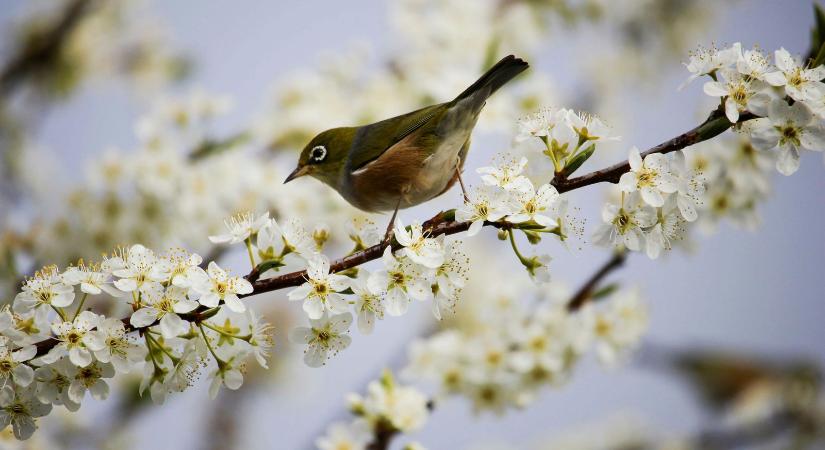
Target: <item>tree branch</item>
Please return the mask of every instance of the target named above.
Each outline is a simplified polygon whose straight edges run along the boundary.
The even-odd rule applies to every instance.
[[[613,271],[621,267],[624,263],[626,259],[626,251],[616,251],[611,258],[588,280],[587,280],[566,304],[568,312],[574,312],[578,310],[588,302],[592,298],[592,294],[604,278]]]
[[[710,139],[719,135],[731,127],[732,125],[721,109],[715,109],[702,124],[684,133],[641,153],[642,158],[655,153],[660,153],[664,154],[680,150],[690,146]],[[603,169],[594,171],[585,175],[569,179],[557,176],[551,183],[555,186],[559,193],[570,191],[590,185],[603,182],[617,183],[622,175],[630,170],[629,162],[625,161]],[[758,117],[750,113],[741,114],[738,124]]]
[[[712,138],[720,134],[732,126],[720,109],[713,111],[705,122],[691,130],[663,143],[649,149],[642,154],[643,157],[653,153],[669,153]],[[579,177],[570,179],[554,179],[552,183],[560,193],[570,191],[601,182],[617,183],[621,175],[630,170],[629,163],[625,161],[604,169],[595,171]],[[266,279],[259,279],[260,275],[254,268],[246,277],[253,284],[253,293],[238,296],[245,297],[302,285],[307,279],[307,270],[297,271]],[[423,223],[424,230],[434,237],[442,235],[451,235],[463,232],[469,229],[470,223],[456,221],[453,214],[448,211],[440,213]],[[331,262],[330,272],[335,273],[350,269],[380,258],[388,244],[381,243]],[[37,350],[37,356],[42,356],[58,343],[54,337],[35,343]],[[583,288],[591,289],[612,270],[621,265],[621,261],[610,260],[603,269],[604,273],[592,280],[593,286]],[[186,319],[197,321],[205,319],[199,315],[205,310],[201,308],[192,313],[181,315]],[[507,229],[514,225],[507,222],[485,222],[485,226]],[[756,118],[751,113],[741,114],[739,123]],[[575,311],[585,301],[589,291],[581,293],[585,300],[576,300],[576,306],[571,306]],[[123,318],[127,332],[139,330],[131,325],[128,318]],[[394,251],[402,247],[394,240],[390,245]]]

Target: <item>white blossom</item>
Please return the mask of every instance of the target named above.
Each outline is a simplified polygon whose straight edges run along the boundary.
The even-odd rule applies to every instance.
[[[485,185],[472,191],[469,201],[465,201],[460,207],[456,209],[455,216],[456,220],[462,222],[472,222],[466,235],[471,236],[476,235],[481,229],[485,222],[496,222],[502,219],[507,213],[507,208],[503,201],[506,198],[494,187]]]
[[[692,81],[701,76],[714,74],[719,70],[734,64],[739,60],[741,53],[741,43],[734,43],[732,46],[721,50],[714,48],[700,48],[694,52],[690,57],[689,62],[685,65],[691,75],[679,88],[679,90]]]
[[[113,318],[106,318],[101,321],[97,328],[96,334],[103,347],[99,350],[94,351],[95,358],[104,363],[111,363],[117,372],[122,373],[128,373],[137,364],[144,360],[145,353],[145,349],[131,341],[127,336],[125,326],[121,320]]]
[[[211,380],[209,388],[209,395],[211,399],[215,399],[221,386],[224,386],[231,390],[237,390],[243,385],[243,376],[240,365],[240,360],[236,358],[231,358],[227,361],[223,361],[219,362],[218,366],[210,375]]]
[[[386,292],[385,308],[387,313],[392,316],[399,316],[406,313],[411,298],[422,301],[427,299],[431,294],[430,285],[427,281],[427,275],[420,266],[405,258],[398,258],[393,255],[391,248],[387,246],[382,257],[385,268],[372,273],[368,281],[368,285],[373,291]]]
[[[250,282],[241,277],[235,276],[231,276],[213,261],[209,263],[205,276],[201,275],[193,284],[192,289],[200,295],[198,302],[202,305],[209,308],[217,307],[222,300],[231,311],[240,313],[245,311],[246,307],[240,300],[238,295],[245,295],[253,292],[253,287]]]
[[[159,282],[167,281],[168,273],[163,273],[157,269],[158,260],[153,251],[139,244],[131,246],[121,257],[116,257],[109,260],[111,265],[116,268],[111,272],[118,278],[114,283],[117,288],[125,292],[129,292],[138,291],[143,292],[149,289],[159,286]]]
[[[35,396],[32,388],[27,388],[13,389],[9,386],[5,386],[0,391],[0,431],[11,425],[15,437],[19,440],[25,440],[31,437],[37,427],[34,419],[48,415],[52,408],[52,405],[43,403]]]
[[[709,81],[704,84],[704,92],[708,95],[714,97],[724,97],[724,104],[726,116],[731,123],[736,123],[739,119],[741,113],[752,108],[750,103],[754,95],[758,93],[768,86],[760,80],[751,78],[731,69],[724,69],[719,72],[722,81]]]
[[[290,333],[290,341],[297,343],[302,343],[307,345],[304,355],[304,362],[311,367],[319,367],[325,363],[330,353],[335,354],[349,346],[352,338],[347,334],[353,317],[349,312],[330,316],[324,316],[319,319],[310,319],[310,327],[296,327]]]
[[[38,307],[47,306],[63,308],[72,304],[75,297],[75,293],[71,284],[66,282],[59,272],[56,266],[47,266],[36,273],[34,277],[27,279],[22,288],[21,292],[17,294],[14,300],[14,310],[18,313],[22,313]]]
[[[68,398],[75,403],[80,404],[85,396],[87,391],[97,400],[105,400],[109,394],[109,385],[103,380],[114,377],[115,371],[111,364],[95,361],[86,366],[78,368],[68,388]]]
[[[92,352],[103,349],[100,339],[92,330],[97,327],[102,317],[90,311],[82,311],[73,321],[59,322],[52,325],[52,330],[58,342],[41,360],[46,363],[50,364],[67,354],[72,363],[79,367],[85,367],[92,363],[93,359]]]
[[[751,135],[753,145],[758,149],[767,151],[778,147],[779,153],[776,163],[777,170],[784,175],[791,175],[799,169],[799,152],[801,148],[813,151],[825,151],[825,129],[815,120],[809,108],[802,102],[797,102],[790,106],[782,100],[774,100],[770,105],[768,118],[759,120],[752,128]]]
[[[171,286],[167,288],[157,287],[147,291],[143,297],[143,306],[133,313],[130,318],[130,323],[135,327],[141,328],[149,326],[158,321],[160,330],[163,336],[168,339],[186,333],[190,327],[189,323],[183,320],[179,315],[191,312],[199,306],[198,302],[189,299],[185,290],[176,286]]]
[[[351,423],[336,422],[329,426],[325,435],[316,440],[316,445],[319,450],[366,450],[368,446],[373,439],[373,434],[367,422],[363,420],[356,420]]]
[[[267,212],[256,218],[253,213],[246,212],[235,215],[224,222],[228,232],[224,234],[209,236],[209,240],[213,243],[218,244],[225,244],[223,243],[234,244],[243,242],[258,233],[261,227],[269,222],[269,213]]]
[[[478,168],[476,172],[482,175],[482,180],[486,185],[499,187],[507,191],[521,191],[529,188],[529,181],[522,173],[527,164],[527,158],[523,157],[518,160],[504,161],[499,166],[491,166]]]
[[[553,206],[559,200],[559,195],[555,188],[549,184],[544,184],[535,191],[531,182],[527,181],[529,187],[513,196],[513,206],[506,220],[512,223],[520,223],[533,221],[544,227],[551,228],[557,225],[556,221],[547,215],[552,211]]]
[[[784,87],[786,94],[797,101],[805,101],[808,96],[806,92],[824,84],[820,81],[825,77],[825,66],[820,66],[813,68],[806,69],[797,58],[793,57],[786,49],[782,48],[775,51],[775,63],[778,71],[766,73],[764,77],[767,82],[774,86],[780,87]]]
[[[376,318],[383,319],[385,311],[383,303],[383,292],[379,291],[374,291],[368,284],[369,275],[360,270],[358,278],[351,280],[350,286],[356,298],[354,307],[357,319],[357,325],[360,332],[364,334],[369,334],[372,332]]]
[[[644,229],[653,226],[656,220],[656,214],[655,209],[641,203],[635,193],[627,197],[620,206],[609,202],[602,210],[602,219],[604,223],[597,228],[593,235],[593,240],[595,244],[603,246],[612,246],[623,245],[630,250],[639,251],[645,244]]]
[[[412,261],[425,267],[433,269],[439,267],[444,261],[444,251],[442,243],[443,238],[428,238],[423,231],[421,224],[417,222],[412,223],[408,232],[399,218],[397,219],[394,228],[394,237],[403,248],[398,251]]]
[[[303,301],[303,309],[310,319],[321,319],[326,310],[333,314],[340,314],[348,311],[348,304],[343,295],[339,293],[349,287],[349,279],[342,275],[330,273],[330,262],[324,254],[316,254],[307,261],[307,281],[287,294],[290,301]]]
[[[8,338],[0,336],[0,385],[6,385],[10,379],[17,385],[21,387],[27,387],[33,380],[34,374],[34,370],[27,362],[36,356],[37,350],[35,346],[29,345],[15,349]]]
[[[674,193],[678,188],[677,180],[672,173],[668,159],[665,155],[658,153],[649,154],[643,160],[637,148],[633,146],[629,153],[630,170],[622,175],[619,182],[619,186],[622,191],[630,193],[639,191],[644,202],[653,207],[661,207],[664,203],[664,194]]]
[[[114,287],[110,274],[100,270],[96,265],[85,265],[81,262],[79,265],[70,267],[63,273],[63,280],[68,284],[73,285],[80,285],[81,292],[92,295],[97,295],[103,292],[111,296],[116,297],[123,295],[122,291]]]

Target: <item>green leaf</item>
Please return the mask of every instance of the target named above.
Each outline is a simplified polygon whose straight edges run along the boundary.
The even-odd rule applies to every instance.
[[[260,275],[271,269],[277,269],[286,265],[279,259],[272,259],[270,260],[264,261],[260,263],[256,266],[256,269]]]
[[[825,47],[825,12],[819,4],[814,4],[814,15],[815,23],[811,32],[811,39],[810,48],[808,54],[808,59],[812,60],[811,67],[815,67],[825,62],[825,51],[823,50]]]
[[[611,283],[601,288],[594,292],[591,296],[592,299],[600,299],[608,296],[615,292],[619,287],[619,283]]]
[[[222,140],[218,140],[207,138],[202,141],[198,146],[193,149],[189,155],[190,161],[198,161],[231,149],[236,146],[244,143],[250,139],[250,136],[246,133],[239,133]]]
[[[571,175],[585,163],[593,154],[595,150],[595,142],[586,147],[581,151],[566,165],[562,171],[562,176],[567,177]]]

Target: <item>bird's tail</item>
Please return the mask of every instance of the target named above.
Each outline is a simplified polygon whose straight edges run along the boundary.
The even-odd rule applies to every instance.
[[[493,66],[475,82],[458,96],[454,101],[458,101],[479,94],[483,96],[482,101],[486,99],[502,86],[529,67],[528,63],[521,59],[517,58],[513,55],[509,55],[502,59]]]

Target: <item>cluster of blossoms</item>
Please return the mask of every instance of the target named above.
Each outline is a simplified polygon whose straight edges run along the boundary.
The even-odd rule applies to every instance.
[[[691,57],[687,67],[692,74],[688,81],[706,75],[713,79],[704,84],[704,93],[720,98],[727,120],[736,124],[744,113],[758,117],[739,124],[740,139],[719,150],[699,151],[688,164],[680,151],[670,155],[650,154],[642,158],[637,149],[631,149],[629,157],[630,171],[622,175],[618,185],[622,193],[620,202],[605,205],[602,215],[604,223],[594,232],[593,239],[597,245],[620,246],[635,251],[646,251],[649,257],[655,258],[685,236],[688,222],[694,222],[700,215],[705,226],[713,225],[721,216],[731,217],[735,222],[751,227],[757,222],[755,207],[770,191],[767,169],[775,162],[778,172],[788,176],[798,170],[800,150],[825,151],[825,109],[822,105],[825,91],[825,66],[808,68],[782,48],[775,52],[773,65],[759,49],[745,50],[738,43],[724,49],[702,49]]]
[[[603,223],[594,233],[593,240],[599,246],[621,246],[634,251],[645,250],[650,258],[657,258],[664,249],[670,249],[673,241],[681,239],[685,231],[684,224],[697,219],[696,205],[701,202],[704,185],[697,172],[688,169],[681,151],[669,156],[655,153],[643,157],[635,146],[629,153],[630,171],[623,174],[619,182],[622,193],[620,204],[607,204],[602,212]],[[564,109],[545,109],[521,120],[517,140],[538,139],[543,143],[542,152],[553,162],[555,176],[563,180],[578,169],[591,157],[599,144],[620,139],[610,135],[610,129],[597,117]],[[516,179],[510,172],[499,171],[496,178],[505,180],[507,186],[517,185]],[[565,214],[566,202],[560,200],[554,223],[561,224]],[[559,196],[550,184],[541,187]],[[560,238],[567,237],[563,226],[558,229]],[[526,162],[526,157],[519,166],[519,173]]]
[[[240,302],[238,296],[252,293],[252,285],[244,278],[232,276],[212,261],[204,271],[201,256],[176,249],[160,255],[139,244],[128,248],[119,249],[99,264],[81,262],[61,272],[55,265],[46,267],[27,280],[11,305],[0,312],[0,375],[4,379],[0,397],[0,420],[4,426],[12,425],[16,438],[27,439],[35,430],[35,419],[49,413],[54,405],[62,405],[71,411],[77,411],[87,392],[96,399],[105,399],[110,391],[106,381],[119,373],[142,372],[141,393],[148,389],[154,402],[163,402],[168,393],[187,389],[208,364],[210,356],[216,361],[209,393],[214,397],[221,385],[235,390],[243,383],[244,362],[252,356],[265,367],[272,342],[270,326],[262,322]],[[93,304],[112,316],[131,311],[127,319],[122,320],[84,309]],[[44,342],[53,344],[41,349],[32,344]]]
[[[528,159],[523,157],[518,160],[504,158],[501,162],[495,165],[477,169],[483,182],[482,186],[472,190],[462,206],[455,210],[455,220],[470,223],[468,236],[475,236],[486,223],[497,223],[502,231],[507,233],[517,257],[534,279],[540,282],[550,281],[549,263],[551,259],[547,254],[527,257],[519,251],[514,238],[513,230],[521,230],[531,243],[539,243],[542,234],[554,234],[562,241],[567,239],[570,233],[581,232],[567,213],[567,200],[549,183],[543,184],[536,188],[531,180],[523,174]]]
[[[594,231],[593,240],[595,244],[605,246],[620,246],[632,251],[645,251],[650,258],[655,259],[665,250],[670,250],[674,242],[684,238],[686,231],[685,223],[697,220],[697,205],[702,203],[705,186],[700,174],[689,168],[681,151],[666,155],[655,153],[642,157],[635,147],[630,150],[629,157],[630,170],[622,175],[619,184],[621,195],[618,203],[607,203],[602,209],[602,224]]]
[[[457,241],[446,242],[443,235],[432,239],[418,222],[406,228],[399,219],[394,226],[394,237],[400,248],[394,252],[390,246],[385,247],[381,261],[384,267],[372,272],[359,268],[340,274],[333,271],[328,257],[321,252],[330,236],[328,226],[320,225],[310,232],[295,218],[280,224],[266,213],[258,218],[250,214],[241,214],[226,221],[227,233],[209,237],[213,243],[245,244],[251,264],[264,279],[287,265],[289,257],[307,268],[305,282],[288,293],[289,301],[300,301],[310,323],[308,327],[297,327],[290,332],[290,340],[307,345],[304,361],[313,368],[323,365],[331,354],[335,354],[350,345],[349,329],[355,315],[359,331],[364,334],[372,333],[376,320],[382,320],[385,315],[398,316],[405,315],[412,300],[431,301],[434,316],[441,320],[443,312],[453,308],[465,283],[467,259],[460,249]],[[372,222],[352,222],[348,235],[354,244],[353,253],[381,243],[382,235]]]
[[[546,108],[520,119],[518,133],[516,137],[517,142],[537,139],[542,142],[541,150],[543,154],[550,158],[553,163],[556,175],[570,175],[584,163],[594,152],[598,145],[613,141],[619,141],[620,137],[611,135],[611,130],[598,116],[563,108],[558,109]]]
[[[384,267],[371,273],[361,267],[348,276],[332,273],[329,259],[321,253],[307,253],[307,281],[287,295],[291,301],[300,301],[310,322],[310,327],[298,327],[290,334],[292,341],[307,344],[304,361],[310,366],[316,367],[324,364],[330,354],[336,353],[349,345],[351,339],[347,334],[355,314],[359,331],[364,334],[371,333],[376,319],[383,319],[385,314],[398,317],[406,314],[412,300],[431,302],[433,315],[440,320],[444,311],[452,309],[464,285],[467,259],[459,248],[459,241],[448,242],[443,237],[429,238],[418,222],[405,228],[399,219],[394,225],[394,236],[401,248],[394,252],[390,246],[386,247],[381,260]],[[374,227],[368,227],[364,232],[352,234],[357,249],[378,243],[379,236]]]
[[[568,380],[578,360],[589,351],[593,350],[601,362],[610,367],[624,360],[636,346],[647,327],[647,312],[637,290],[626,290],[612,295],[596,304],[588,303],[577,311],[571,311],[560,298],[553,299],[539,298],[539,304],[528,307],[508,297],[496,299],[482,315],[496,318],[489,321],[481,319],[480,323],[466,329],[456,328],[439,332],[428,338],[413,343],[410,349],[410,364],[405,370],[405,376],[432,381],[439,385],[443,395],[462,395],[470,398],[476,411],[490,411],[500,414],[513,407],[521,408],[531,404],[543,386],[558,386]],[[535,295],[547,295],[544,291]]]
[[[772,190],[771,176],[775,173],[775,155],[770,152],[759,151],[753,145],[745,132],[727,136],[721,136],[717,139],[701,144],[688,153],[687,163],[691,170],[701,173],[706,187],[702,202],[697,208],[699,228],[706,232],[714,231],[720,219],[726,219],[735,225],[750,230],[756,229],[760,222],[757,206],[767,200]],[[747,128],[751,122],[745,122],[743,129]]]
[[[705,93],[714,97],[720,97],[727,117],[731,123],[736,123],[742,114],[748,112],[759,117],[747,126],[751,141],[758,150],[777,152],[776,169],[784,175],[794,174],[799,168],[800,150],[825,151],[825,130],[823,123],[825,116],[825,66],[810,67],[783,48],[774,51],[773,63],[760,49],[744,50],[739,42],[723,50],[703,49],[692,56],[686,68],[692,72],[691,79],[706,75],[713,79],[704,84]]]
[[[352,450],[365,450],[380,434],[410,433],[423,427],[429,416],[429,404],[425,395],[413,387],[397,384],[390,371],[385,371],[380,380],[370,382],[367,388],[367,394],[363,396],[353,393],[348,398],[349,408],[355,419],[349,422],[338,422],[331,425],[326,435],[317,439],[316,444],[319,450],[335,450],[344,448]],[[419,444],[412,443],[405,445],[404,450],[425,450]]]

